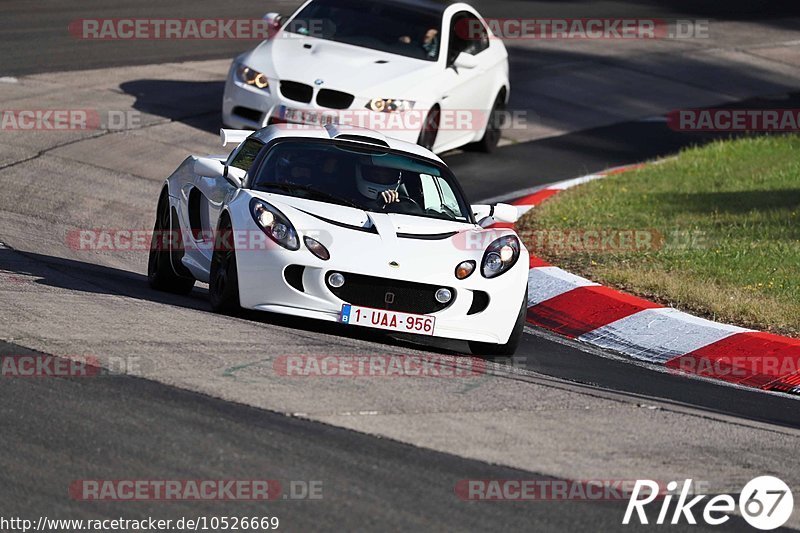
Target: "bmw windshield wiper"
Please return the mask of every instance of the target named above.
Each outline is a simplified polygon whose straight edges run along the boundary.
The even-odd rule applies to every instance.
[[[325,199],[331,202],[363,210],[363,207],[347,199],[336,196],[307,185],[287,183],[269,182],[257,184],[259,188],[272,188],[287,191],[292,191],[299,190],[310,193],[318,198]]]

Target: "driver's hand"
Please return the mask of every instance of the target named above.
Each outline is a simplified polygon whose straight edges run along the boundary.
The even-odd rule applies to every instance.
[[[395,203],[399,202],[399,192],[396,190],[386,190],[381,193],[381,197],[385,205],[386,204]]]
[[[423,38],[423,44],[430,44],[435,39],[438,34],[438,30],[434,29],[430,29],[426,31],[426,33]]]

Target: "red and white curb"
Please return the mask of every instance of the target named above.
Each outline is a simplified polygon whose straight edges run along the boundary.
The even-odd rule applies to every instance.
[[[770,391],[800,394],[800,340],[747,329],[701,318],[603,286],[549,264],[531,255],[527,321],[532,324],[586,344],[628,356],[637,360],[665,366],[672,370]],[[642,166],[636,164],[549,185],[510,202],[523,213],[563,190],[593,180]]]

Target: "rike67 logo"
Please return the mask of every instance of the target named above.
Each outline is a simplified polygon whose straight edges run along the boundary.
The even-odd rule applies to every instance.
[[[627,525],[637,518],[640,524],[648,524],[648,517],[644,508],[655,501],[663,494],[663,499],[655,524],[661,525],[666,523],[677,524],[682,523],[697,524],[695,513],[699,514],[705,523],[711,525],[721,525],[730,519],[729,515],[737,511],[737,503],[732,495],[721,494],[710,497],[704,494],[692,495],[692,480],[687,478],[677,494],[678,482],[674,481],[667,484],[667,494],[659,493],[659,483],[649,480],[637,480],[627,506],[622,523]],[[763,530],[771,530],[782,526],[791,516],[793,509],[793,495],[788,485],[778,478],[771,476],[760,476],[749,481],[744,487],[738,497],[738,512],[751,527]],[[671,507],[673,496],[678,496],[673,510]]]

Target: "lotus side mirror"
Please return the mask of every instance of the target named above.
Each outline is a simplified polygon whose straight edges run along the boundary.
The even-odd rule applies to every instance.
[[[243,185],[246,174],[246,171],[237,167],[227,166],[224,176],[232,185],[240,189]]]
[[[514,206],[509,204],[500,203],[492,205],[485,205],[481,204],[472,206],[473,214],[481,227],[487,227],[497,222],[510,223],[515,223],[519,217],[518,209]]]
[[[519,213],[517,207],[509,204],[502,203],[494,204],[494,212],[492,216],[499,222],[514,223],[519,219]]]
[[[202,157],[204,158],[197,158],[194,164],[194,173],[201,176],[215,178],[223,177],[225,169],[224,163],[216,159],[208,158]]]

